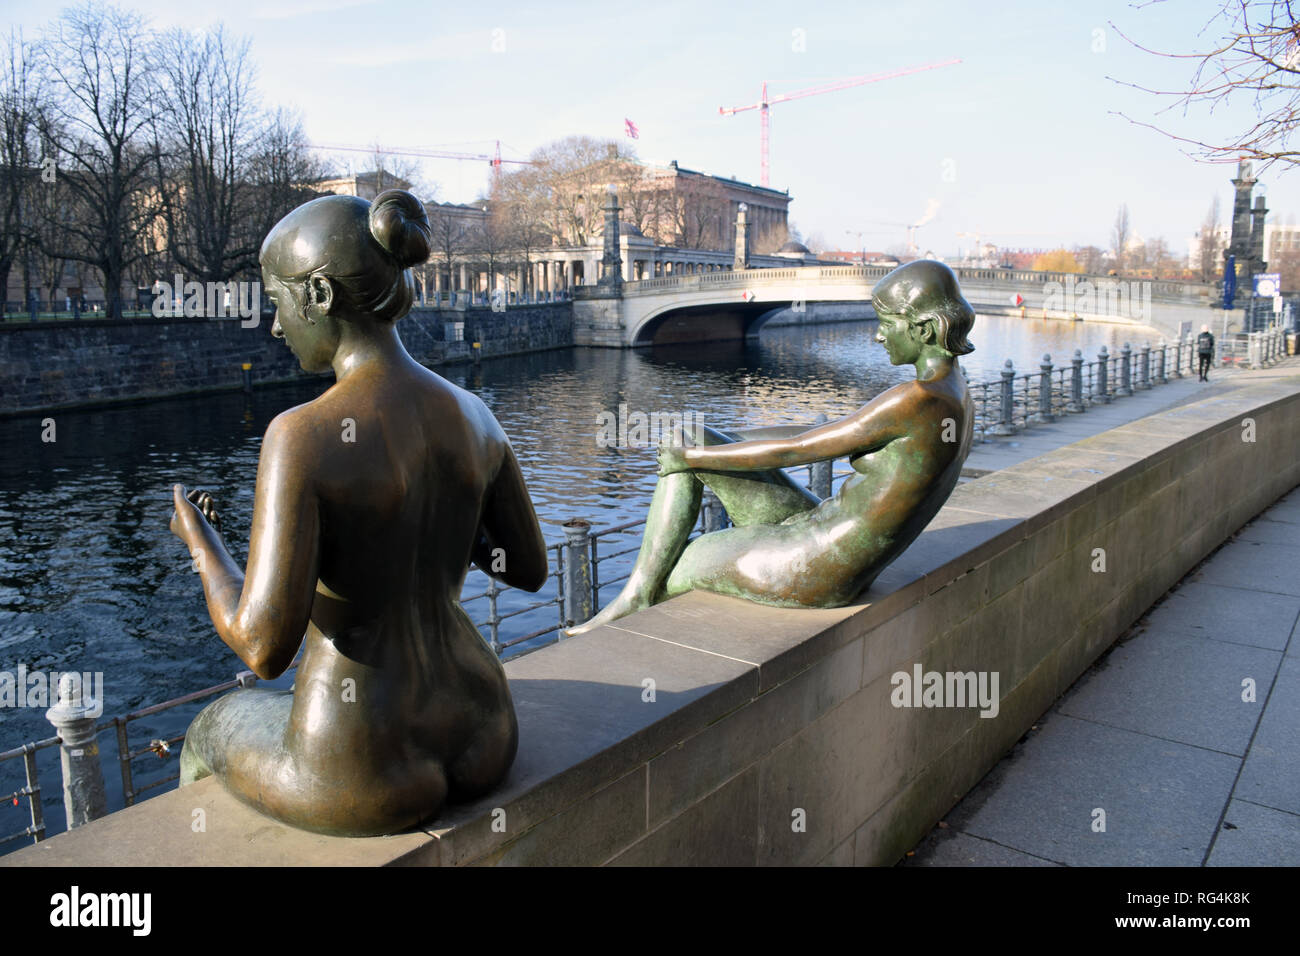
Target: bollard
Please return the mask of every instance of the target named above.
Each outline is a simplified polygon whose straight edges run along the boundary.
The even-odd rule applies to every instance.
[[[1001,405],[999,421],[994,430],[994,435],[1013,435],[1015,430],[1012,424],[1014,396],[1013,392],[1015,372],[1012,361],[1008,358],[1001,373],[1002,378],[1001,387]]]
[[[1248,335],[1248,356],[1249,364],[1251,369],[1258,369],[1263,367],[1259,337],[1259,333],[1251,332]]]
[[[1148,342],[1141,347],[1141,356],[1139,366],[1139,380],[1137,386],[1140,389],[1149,389],[1152,387],[1151,380],[1151,366],[1150,355],[1151,349]]]
[[[1132,380],[1132,351],[1130,343],[1125,343],[1121,351],[1120,383],[1115,393],[1120,396],[1129,396],[1133,395]]]
[[[811,463],[809,489],[820,498],[824,500],[831,497],[832,460]],[[819,413],[814,421],[816,425],[825,424],[829,419],[825,413]]]
[[[1183,333],[1180,332],[1178,337],[1173,346],[1173,363],[1172,378],[1182,378],[1181,365],[1181,357],[1183,346]]]
[[[703,491],[701,507],[703,518],[703,529],[705,533],[721,530],[729,526],[730,522],[724,507],[714,492],[706,486]]]
[[[252,366],[250,362],[244,362],[241,366],[243,385],[243,391],[248,394],[252,394],[252,379],[251,370]]]
[[[1071,382],[1071,396],[1066,408],[1067,412],[1080,413],[1086,410],[1083,400],[1083,378],[1082,371],[1084,362],[1081,350],[1076,349],[1071,360],[1072,365]]]
[[[564,547],[564,572],[562,580],[562,606],[567,627],[585,622],[594,616],[592,589],[590,534],[590,523],[583,519],[577,518],[564,523],[565,538]]]
[[[1038,410],[1031,420],[1035,423],[1052,423],[1055,419],[1051,405],[1052,392],[1051,379],[1053,367],[1050,354],[1044,354],[1040,366],[1039,397]]]
[[[46,712],[46,717],[55,727],[61,740],[61,760],[66,821],[69,830],[103,816],[106,811],[105,790],[95,729],[95,719],[103,703],[83,698],[80,673],[65,673],[59,677],[57,704]]]
[[[1098,356],[1099,365],[1097,382],[1099,395],[1094,396],[1094,400],[1104,404],[1108,403],[1112,400],[1108,390],[1108,373],[1110,357],[1106,346],[1102,346]]]

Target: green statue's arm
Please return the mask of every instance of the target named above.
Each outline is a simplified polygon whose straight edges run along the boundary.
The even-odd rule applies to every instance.
[[[798,436],[818,426],[813,424],[793,425],[765,426],[750,429],[734,430],[729,433],[742,441],[747,441],[777,439],[790,439]]]
[[[176,511],[172,527],[189,547],[201,576],[210,617],[221,639],[262,679],[274,679],[290,665],[309,623],[319,569],[319,520],[317,498],[308,481],[308,460],[281,415],[268,426],[259,461],[246,577],[230,556],[220,536],[178,486],[174,492]]]
[[[481,570],[505,584],[532,592],[539,590],[547,578],[548,565],[546,544],[520,468],[512,451],[507,443],[503,461],[490,489],[481,520],[479,536],[472,550],[472,560]]]
[[[713,471],[759,471],[812,463],[871,451],[907,434],[908,410],[916,403],[892,388],[855,412],[841,419],[811,428],[787,427],[799,430],[790,438],[767,438],[720,445],[692,446],[676,450],[686,468]]]

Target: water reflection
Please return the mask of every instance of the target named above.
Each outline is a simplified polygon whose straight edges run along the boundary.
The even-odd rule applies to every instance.
[[[0,440],[8,453],[0,458],[0,669],[103,671],[106,717],[228,680],[242,665],[211,630],[199,583],[182,545],[168,532],[173,482],[210,490],[218,502],[232,553],[241,565],[245,559],[260,438],[274,414],[319,395],[331,383],[324,377],[290,386],[258,390],[252,397],[230,393],[55,414],[56,441],[42,442],[41,415],[0,421]],[[636,351],[569,349],[439,370],[445,377],[480,394],[511,437],[549,541],[561,540],[560,524],[576,516],[601,526],[643,517],[656,479],[654,450],[599,447],[597,437],[600,412],[617,412],[620,403],[644,413],[701,411],[707,423],[723,428],[810,421],[819,413],[842,414],[913,374],[909,368],[894,368],[873,340],[875,322],[766,330],[758,341],[667,347]],[[1156,334],[1124,327],[981,317],[971,336],[978,350],[961,361],[971,381],[994,379],[1008,356],[1026,369],[1048,351],[1061,363],[1078,347],[1091,359],[1099,347],[1155,341]],[[0,750],[51,734],[41,708],[0,709]],[[41,755],[51,833],[61,825],[56,751]],[[160,736],[180,733],[198,705],[133,731]],[[26,807],[0,807],[0,835],[25,826]],[[555,621],[554,608],[513,619],[517,634]],[[20,761],[0,766],[0,793],[20,787]],[[120,781],[111,762],[105,766],[111,805],[120,806]],[[600,569],[607,581],[632,559],[627,556]],[[172,772],[175,762],[160,763],[143,780]],[[106,759],[116,750],[104,736]],[[542,596],[555,596],[553,580]]]

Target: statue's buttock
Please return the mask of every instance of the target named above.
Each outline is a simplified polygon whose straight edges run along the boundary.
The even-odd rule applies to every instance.
[[[221,541],[210,496],[176,487],[173,529],[196,554],[210,613],[219,635],[260,678],[284,672],[300,645],[304,648],[292,692],[251,689],[228,694],[202,711],[190,727],[182,757],[182,785],[212,773],[236,796],[275,818],[305,829],[355,836],[397,832],[434,816],[448,799],[475,797],[496,785],[509,769],[517,748],[517,723],[504,671],[457,602],[470,560],[508,585],[536,591],[546,578],[546,549],[518,464],[503,431],[482,402],[419,365],[405,352],[393,323],[411,307],[410,265],[428,258],[430,229],[422,206],[411,194],[391,189],[371,203],[351,197],[324,197],[294,211],[272,230],[261,250],[266,289],[277,310],[272,334],[284,339],[308,371],[335,370],[338,382],[318,399],[283,413],[269,425],[261,450],[246,574],[240,574]]]

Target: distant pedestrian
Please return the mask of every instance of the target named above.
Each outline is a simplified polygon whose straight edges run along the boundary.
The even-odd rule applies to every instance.
[[[1205,324],[1197,338],[1197,349],[1199,357],[1199,381],[1208,382],[1208,373],[1214,352],[1215,339],[1211,333],[1209,324]]]

